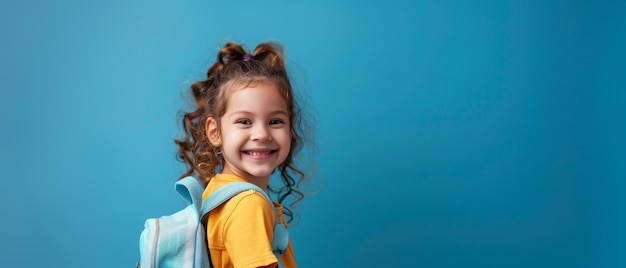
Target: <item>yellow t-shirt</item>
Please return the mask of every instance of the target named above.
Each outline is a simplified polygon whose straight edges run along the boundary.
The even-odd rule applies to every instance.
[[[215,268],[238,267],[263,267],[277,264],[277,260],[271,249],[271,243],[275,218],[270,205],[262,195],[253,190],[249,190],[235,196],[209,213],[207,227],[207,239],[211,260]],[[203,194],[203,199],[216,190],[228,183],[246,181],[236,176],[227,174],[216,174],[209,182]],[[287,268],[297,267],[295,263],[292,247],[290,239],[287,249],[281,256],[282,265]],[[282,205],[274,203],[278,216],[278,221],[286,225],[282,213]]]

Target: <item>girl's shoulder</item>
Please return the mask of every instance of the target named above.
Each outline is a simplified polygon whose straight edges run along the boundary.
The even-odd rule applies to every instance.
[[[225,229],[232,229],[239,230],[240,228],[255,229],[259,231],[267,232],[275,223],[275,217],[272,209],[266,199],[261,194],[254,190],[247,190],[236,195],[209,213],[209,221]],[[252,228],[251,224],[257,227]]]
[[[269,202],[265,198],[262,193],[260,193],[255,190],[246,190],[234,196],[218,207],[210,214],[218,214],[228,218],[235,216],[248,216],[273,218],[274,214]],[[218,174],[210,180],[203,193],[202,199],[205,199],[218,189],[227,185],[230,183],[244,181],[236,176],[222,174]]]
[[[224,207],[225,211],[230,211],[230,214],[249,215],[259,214],[260,213],[265,216],[266,215],[272,218],[274,214],[269,202],[265,198],[263,195],[255,190],[247,190],[236,195],[226,202],[225,201]]]

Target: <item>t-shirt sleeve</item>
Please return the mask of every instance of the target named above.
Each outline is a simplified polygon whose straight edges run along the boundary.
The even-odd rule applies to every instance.
[[[270,205],[263,196],[253,191],[248,192],[242,193],[243,197],[237,200],[238,202],[232,213],[225,223],[223,236],[226,249],[229,254],[234,267],[254,267],[269,266],[278,262],[271,249],[271,239],[273,235],[273,229],[275,218]]]

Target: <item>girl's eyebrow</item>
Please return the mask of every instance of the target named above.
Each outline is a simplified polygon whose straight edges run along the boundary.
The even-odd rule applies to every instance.
[[[232,113],[229,117],[241,115],[245,115],[247,116],[254,115],[254,113],[249,111],[243,110],[237,110],[233,112]],[[267,114],[272,115],[280,114],[288,117],[289,116],[287,112],[283,110],[277,110],[269,113]]]
[[[288,117],[289,116],[287,112],[283,110],[276,110],[278,111],[274,111],[269,114],[275,115],[273,114],[279,114],[284,115]]]

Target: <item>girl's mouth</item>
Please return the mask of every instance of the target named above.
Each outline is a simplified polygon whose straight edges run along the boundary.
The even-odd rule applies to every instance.
[[[270,155],[276,152],[276,150],[270,150],[266,151],[243,151],[243,153],[244,153],[251,156],[261,156],[259,157]]]

